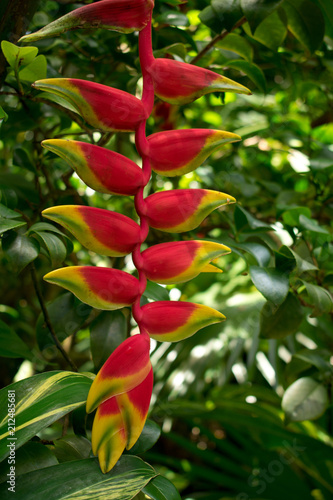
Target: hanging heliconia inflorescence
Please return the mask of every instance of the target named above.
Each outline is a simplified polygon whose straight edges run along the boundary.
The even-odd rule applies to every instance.
[[[151,176],[151,169],[161,175],[178,176],[193,171],[212,153],[226,144],[240,140],[238,135],[224,131],[203,129],[161,131],[146,138],[146,122],[153,109],[155,95],[167,103],[180,105],[188,103],[210,92],[227,91],[249,94],[248,89],[233,81],[203,68],[169,59],[155,58],[152,51],[151,25],[153,0],[102,0],[75,10],[37,32],[23,37],[23,41],[33,41],[52,36],[77,28],[103,28],[125,33],[139,31],[139,54],[143,80],[142,100],[121,90],[85,80],[64,78],[45,79],[34,83],[34,87],[60,96],[69,102],[90,125],[102,131],[135,132],[136,148],[142,159],[142,169],[135,163],[119,154],[98,146],[76,141],[52,139],[43,142],[43,146],[66,160],[88,186],[99,192],[133,196],[139,224],[119,213],[86,206],[58,206],[46,209],[42,214],[66,228],[88,249],[105,256],[124,256],[131,253],[138,274],[137,278],[121,270],[90,266],[75,266],[58,269],[47,274],[46,281],[57,284],[71,291],[82,301],[98,309],[111,310],[130,306],[140,333],[127,339],[114,351],[98,373],[91,387],[87,402],[87,413],[97,409],[92,431],[92,450],[98,457],[102,471],[107,472],[115,465],[125,448],[130,449],[140,436],[146,420],[153,386],[153,374],[149,355],[150,339],[173,342],[182,340],[192,335],[201,328],[225,320],[224,314],[204,305],[179,301],[157,301],[141,306],[140,301],[149,280],[162,284],[170,284],[188,281],[202,272],[221,272],[214,264],[215,259],[231,251],[227,246],[209,241],[182,241],[158,244],[141,252],[141,245],[146,240],[150,227],[171,233],[186,232],[197,227],[210,212],[223,205],[236,202],[232,196],[216,191],[201,189],[180,189],[156,193],[144,198],[143,191]]]

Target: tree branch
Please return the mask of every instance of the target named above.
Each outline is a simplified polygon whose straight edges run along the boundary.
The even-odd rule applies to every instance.
[[[194,64],[202,58],[217,42],[224,39],[228,34],[232,32],[236,29],[238,28],[246,22],[246,18],[242,17],[234,26],[230,31],[224,30],[219,34],[214,37],[189,63]]]
[[[33,263],[30,264],[30,269],[33,283],[38,300],[44,317],[45,322],[49,330],[54,341],[56,346],[73,371],[78,371],[78,368],[68,355],[61,344],[57,336],[51,323],[49,315],[41,292],[37,276],[36,269]]]

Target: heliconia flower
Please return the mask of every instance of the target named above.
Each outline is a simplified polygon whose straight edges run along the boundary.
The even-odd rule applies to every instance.
[[[215,209],[223,205],[236,202],[235,198],[227,194],[216,191],[201,189],[181,189],[179,190],[172,190],[155,193],[149,196],[145,199],[146,209],[146,215],[149,226],[166,232],[177,233],[191,230],[197,227],[205,218],[210,213]]]
[[[108,268],[89,266],[70,266],[52,271],[43,277],[45,280],[58,285],[70,291],[82,301],[97,309],[112,310],[132,305],[138,296],[139,290],[139,282],[135,277],[123,271]]]
[[[251,94],[250,90],[236,82],[204,68],[166,58],[157,58],[147,69],[153,80],[155,94],[161,99],[171,104],[184,104],[189,103],[206,94],[213,92],[234,92],[244,94]]]
[[[42,212],[43,216],[52,220],[58,223],[64,227],[74,235],[80,243],[90,250],[102,255],[115,256],[123,256],[133,252],[135,245],[139,243],[140,239],[140,226],[131,219],[121,214],[109,210],[79,205],[66,205],[52,207],[47,209]]]
[[[205,159],[212,153],[228,143],[235,142],[241,140],[240,136],[225,131],[204,129],[184,129],[182,130],[173,130],[156,133],[148,137],[150,149],[150,156],[152,169],[156,172],[168,176],[176,176],[185,174],[195,169],[202,164]]]
[[[225,316],[215,309],[199,304],[185,302],[167,301],[160,301],[147,304],[142,307],[143,316],[142,325],[148,333],[150,337],[158,341],[164,341],[173,342],[182,340],[191,336],[203,327],[225,320]]]
[[[102,472],[108,472],[113,467],[120,457],[125,448],[129,450],[133,447],[142,432],[147,416],[152,392],[153,382],[153,372],[151,368],[148,376],[136,387],[129,391],[109,399],[99,405],[95,416],[92,431],[92,450],[94,454],[98,456]]]
[[[151,369],[151,364],[149,354],[150,343],[147,335],[138,334],[128,338],[117,347],[102,367],[98,373],[92,384],[88,395],[86,408],[88,413],[92,412],[96,407],[111,397],[130,391],[139,385],[148,375]]]
[[[92,127],[106,131],[121,131],[126,132],[135,131],[137,127],[146,117],[146,112],[141,100],[126,92],[97,83],[85,80],[65,78],[53,78],[36,81],[33,85],[36,89],[46,91],[59,96],[69,102]]]
[[[130,196],[135,195],[144,184],[142,169],[135,163],[122,155],[102,147],[83,142],[70,140],[56,139],[42,141],[42,146],[58,155],[68,162],[82,180],[90,187],[98,192]]]
[[[51,23],[35,33],[22,37],[19,41],[26,42],[30,42],[59,35],[67,31],[82,28],[86,29],[97,28],[102,28],[125,33],[142,30],[147,23],[154,4],[154,0],[103,0],[79,8]]]
[[[209,241],[204,241],[194,240],[159,244],[149,248],[142,253],[143,263],[143,269],[146,275],[149,280],[163,284],[181,283],[189,280],[195,277],[202,272],[222,272],[220,269],[210,264],[214,259],[231,252],[229,248],[221,244]]]

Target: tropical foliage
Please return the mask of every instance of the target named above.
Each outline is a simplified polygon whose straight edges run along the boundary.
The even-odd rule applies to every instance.
[[[113,268],[116,274],[126,272],[130,291],[135,267],[127,254],[132,251],[138,229],[134,223],[126,227],[133,240],[115,254],[100,248],[86,249],[90,229],[85,212],[89,206],[137,220],[132,196],[142,183],[134,134],[106,130],[77,113],[78,107],[33,82],[61,78],[93,81],[139,97],[142,87],[137,33],[90,29],[69,31],[58,37],[17,43],[18,36],[7,32],[1,47],[7,64],[0,96],[0,153],[3,166],[0,175],[1,286],[0,351],[2,358],[0,469],[2,498],[11,497],[8,489],[8,390],[15,390],[16,493],[23,498],[75,498],[84,498],[147,499],[230,499],[331,498],[332,492],[332,208],[332,91],[333,9],[329,0],[211,0],[156,0],[153,15],[153,56],[163,59],[165,80],[161,80],[146,132],[151,145],[153,174],[143,193],[146,198],[169,197],[173,190],[231,193],[238,203],[214,211],[198,226],[182,228],[176,235],[161,230],[159,214],[151,220],[144,253],[148,280],[141,303],[147,311],[155,301],[184,301],[213,308],[227,317],[225,323],[209,326],[178,343],[152,341],[151,361],[154,371],[154,389],[148,420],[138,441],[105,476],[91,453],[92,416],[86,417],[85,406],[92,380],[111,354],[137,329],[128,309],[102,311],[42,280],[43,275],[56,276],[54,269]],[[166,82],[173,79],[167,67],[184,62],[216,72],[250,89],[253,95],[211,92],[192,102],[164,102]],[[233,250],[218,259],[223,274],[195,273],[167,276],[153,264],[161,258],[169,267],[175,241],[184,249],[199,240],[211,254],[204,266],[221,254],[221,244]],[[83,183],[82,150],[87,158],[93,150],[102,167],[106,157],[127,158],[115,187]],[[83,5],[79,3],[46,1],[36,12],[27,32],[34,32]],[[177,148],[189,146],[190,129],[205,130],[190,147],[197,161],[192,170],[186,162],[176,173]],[[70,139],[78,145],[70,167],[65,160]],[[121,230],[125,219],[114,221],[113,233]],[[186,201],[175,199],[170,207],[186,207]],[[213,148],[212,141],[225,142],[222,149]],[[74,211],[80,223],[71,228]],[[171,304],[166,317],[174,318]],[[119,196],[126,185],[126,196]]]

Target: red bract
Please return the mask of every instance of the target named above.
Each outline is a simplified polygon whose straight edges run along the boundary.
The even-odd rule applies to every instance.
[[[107,131],[122,131],[124,132],[135,131],[138,126],[146,117],[145,109],[141,101],[132,95],[118,89],[111,88],[101,84],[78,79],[57,78],[36,81],[33,85],[36,89],[46,91],[61,97],[70,103],[89,124],[95,128]]]
[[[142,170],[134,162],[120,154],[98,146],[87,143],[77,141],[57,139],[43,141],[42,146],[65,159],[87,185],[98,192],[123,195],[135,195],[139,190],[145,184]]]
[[[66,205],[49,208],[43,211],[43,216],[57,222],[71,232],[86,248],[102,255],[115,256],[123,256],[132,252],[140,240],[140,229],[139,225],[129,218],[121,214],[107,210],[79,205]]]
[[[189,103],[206,94],[213,92],[235,92],[243,94],[252,94],[247,88],[225,77],[206,69],[186,63],[168,59],[155,59],[153,63],[147,69],[152,78],[154,86],[155,93],[159,98],[172,104],[184,104]]]
[[[156,133],[148,137],[150,149],[150,157],[152,169],[156,172],[168,176],[174,176],[186,174],[201,165],[208,156],[222,147],[226,144],[241,140],[238,135],[224,131],[204,129],[184,129],[182,130],[175,130]]]
[[[194,229],[215,209],[223,205],[237,201],[231,196],[227,194],[215,191],[200,189],[184,189],[182,190],[172,190],[153,194],[146,198],[146,216],[150,226],[167,232],[182,232]]]
[[[25,43],[59,35],[69,30],[80,29],[102,28],[127,33],[143,29],[147,24],[154,5],[153,0],[103,0],[81,7],[58,19],[35,33],[23,37],[19,40]]]

